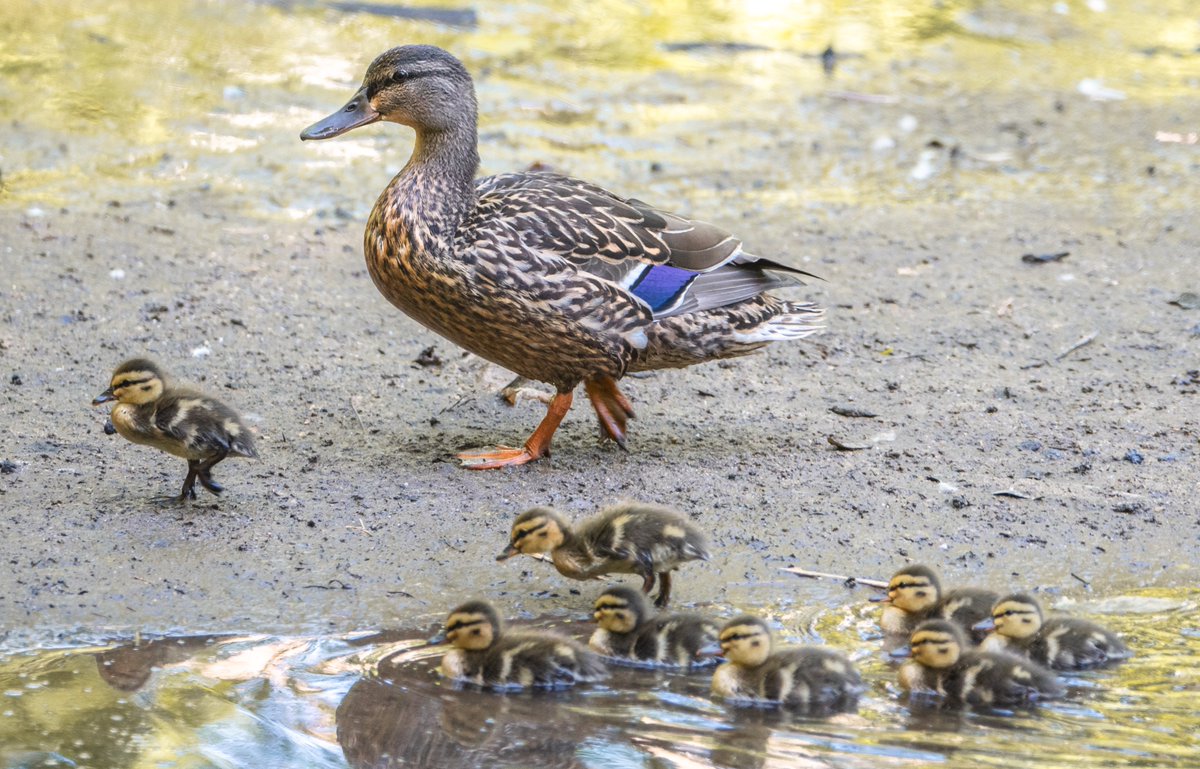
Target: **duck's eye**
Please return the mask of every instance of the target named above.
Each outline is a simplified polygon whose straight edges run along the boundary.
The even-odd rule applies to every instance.
[[[392,73],[390,78],[392,83],[400,83],[409,78],[409,72],[402,70],[397,70]]]

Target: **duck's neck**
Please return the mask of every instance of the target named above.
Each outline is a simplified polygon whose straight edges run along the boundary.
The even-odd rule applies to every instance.
[[[445,130],[434,131],[426,130],[418,131],[412,156],[384,194],[388,199],[392,213],[398,217],[408,231],[408,235],[420,249],[429,252],[443,252],[450,248],[455,232],[475,203],[474,179],[479,163],[475,126],[472,120]]]

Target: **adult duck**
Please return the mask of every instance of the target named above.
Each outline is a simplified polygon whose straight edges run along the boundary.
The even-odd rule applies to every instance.
[[[799,284],[803,271],[743,252],[740,240],[716,226],[679,217],[582,181],[544,172],[509,173],[477,179],[477,107],[472,78],[459,60],[439,47],[412,44],[383,52],[368,68],[361,87],[343,108],[303,131],[302,140],[324,140],[381,120],[413,127],[417,136],[412,156],[379,197],[366,225],[364,248],[370,274],[382,294],[409,316],[458,345],[525,378],[548,383],[556,389],[546,415],[522,448],[497,447],[459,455],[467,468],[484,469],[525,463],[548,455],[553,434],[571,406],[574,389],[582,382],[598,417],[602,435],[625,447],[627,420],[634,416],[632,404],[618,389],[617,380],[631,372],[678,367],[751,353],[772,341],[802,338],[817,330],[822,311],[810,304],[784,301],[764,292],[777,287]]]

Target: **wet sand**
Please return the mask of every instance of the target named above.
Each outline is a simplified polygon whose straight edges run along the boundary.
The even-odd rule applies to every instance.
[[[628,378],[624,386],[637,408],[628,454],[599,443],[591,411],[581,401],[559,431],[551,460],[503,472],[465,472],[451,458],[458,449],[522,441],[542,416],[541,404],[502,405],[495,393],[510,376],[429,333],[384,302],[372,285],[361,258],[362,221],[329,216],[293,223],[254,218],[218,195],[180,189],[169,204],[135,200],[81,209],[1,207],[4,312],[0,332],[4,422],[0,487],[6,536],[0,539],[0,621],[10,645],[145,631],[337,632],[430,622],[463,597],[487,595],[513,614],[578,613],[598,586],[569,582],[533,560],[494,563],[515,513],[541,503],[578,516],[621,499],[642,499],[679,507],[711,532],[715,559],[685,568],[676,584],[676,601],[736,608],[860,600],[867,594],[779,573],[784,565],[883,578],[909,558],[936,563],[950,580],[1106,592],[1139,585],[1195,583],[1198,546],[1200,311],[1169,303],[1185,291],[1200,291],[1200,227],[1186,187],[1187,148],[1152,146],[1146,126],[1189,123],[1181,108],[1127,104],[1064,115],[1039,141],[1076,173],[1097,173],[1095,195],[1056,194],[1053,169],[1023,184],[1006,173],[972,174],[957,186],[949,146],[935,150],[944,175],[941,190],[906,202],[890,198],[782,211],[741,199],[736,189],[704,193],[726,206],[710,215],[685,201],[651,200],[731,226],[757,254],[784,254],[826,279],[791,294],[830,308],[824,334],[743,360]],[[244,412],[259,435],[260,462],[229,460],[216,468],[226,494],[174,505],[185,463],[103,433],[104,412],[88,405],[121,359],[145,353]],[[1006,116],[1023,119],[1021,100],[1001,100],[977,117],[934,103],[920,121],[1002,140]],[[1141,137],[1141,154],[1103,151],[1131,134]],[[1022,254],[1071,253],[1045,265],[1024,263]],[[636,179],[597,180],[636,195]],[[867,410],[875,417],[842,417],[833,407]],[[440,366],[415,362],[432,345]]]

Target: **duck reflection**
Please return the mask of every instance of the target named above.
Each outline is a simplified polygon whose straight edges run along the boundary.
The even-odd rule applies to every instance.
[[[100,677],[113,688],[125,692],[139,691],[146,683],[155,669],[186,661],[208,647],[221,636],[213,635],[197,635],[134,641],[96,654],[95,659]]]

